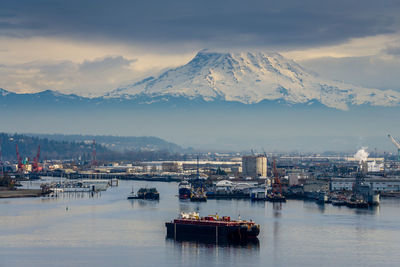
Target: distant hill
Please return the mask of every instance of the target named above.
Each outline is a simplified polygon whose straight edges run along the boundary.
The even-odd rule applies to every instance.
[[[91,160],[92,144],[90,143],[82,142],[60,141],[19,134],[14,134],[0,133],[1,152],[3,160],[16,161],[16,146],[18,143],[19,152],[22,159],[29,158],[31,161],[36,156],[39,144],[41,149],[40,154],[40,159],[75,159],[80,157],[84,160]],[[110,150],[101,145],[97,144],[96,149],[97,153],[102,154],[106,153]]]
[[[84,161],[90,161],[92,158],[93,145],[92,140],[96,139],[96,152],[98,161],[118,161],[122,160],[127,161],[175,160],[184,158],[186,156],[177,153],[177,150],[183,150],[178,146],[155,137],[125,137],[103,136],[77,135],[66,135],[56,134],[52,135],[40,134],[16,134],[0,133],[0,143],[2,158],[3,161],[16,161],[16,144],[18,144],[19,152],[22,159],[28,158],[31,162],[36,155],[39,144],[41,149],[40,154],[40,160],[49,159],[53,160],[58,159],[71,159],[75,160],[79,158]]]
[[[149,136],[151,137],[143,136],[138,137],[120,136],[94,135],[75,135],[53,134],[26,134],[26,135],[49,139],[50,140],[62,141],[77,142],[91,142],[92,140],[96,140],[96,143],[101,145],[108,149],[119,152],[130,151],[158,151],[179,152],[187,151],[178,145],[164,140],[160,138]]]

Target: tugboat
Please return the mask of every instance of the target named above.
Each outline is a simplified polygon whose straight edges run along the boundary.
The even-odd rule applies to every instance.
[[[260,225],[256,224],[250,220],[251,221],[239,220],[231,220],[231,218],[226,216],[220,217],[217,215],[211,215],[204,217],[199,217],[199,213],[194,212],[190,213],[184,213],[182,212],[179,218],[165,224],[167,229],[167,237],[177,240],[187,240],[221,242],[240,242],[252,240],[257,240],[257,237],[260,231]]]
[[[191,196],[191,187],[188,181],[182,181],[178,186],[179,195],[179,199],[189,199]]]
[[[365,201],[361,199],[355,199],[353,198],[351,199],[346,202],[346,206],[350,208],[368,208],[369,206],[369,204]]]
[[[337,206],[345,206],[347,203],[346,197],[342,195],[339,195],[332,198],[332,205]]]
[[[140,188],[136,194],[132,191],[128,197],[128,199],[138,199],[155,200],[159,200],[159,194],[156,189],[157,188]]]
[[[271,193],[267,195],[267,200],[271,202],[286,202],[286,197],[281,194],[280,194]]]
[[[204,191],[200,189],[197,190],[192,192],[191,196],[190,197],[190,201],[195,202],[205,202],[207,201],[207,197]]]
[[[137,199],[138,198],[136,193],[134,191],[132,186],[132,190],[128,196],[127,199]]]

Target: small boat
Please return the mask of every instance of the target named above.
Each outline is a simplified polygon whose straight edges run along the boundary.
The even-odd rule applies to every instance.
[[[217,215],[211,215],[203,217],[200,217],[198,213],[194,212],[190,213],[184,213],[182,212],[178,218],[170,222],[166,222],[167,233],[167,237],[177,240],[192,240],[201,241],[224,242],[247,241],[252,239],[256,239],[260,231],[260,225],[256,224],[252,221],[240,220],[231,220],[231,218],[226,216],[220,217]]]
[[[127,199],[137,199],[137,195],[134,191],[132,187],[132,190],[128,196]]]

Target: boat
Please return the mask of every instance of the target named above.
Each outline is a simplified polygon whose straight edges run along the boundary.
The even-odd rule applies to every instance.
[[[316,198],[316,203],[320,205],[324,205],[326,202],[327,204],[329,199],[328,196],[325,192],[321,192],[318,196],[317,200]]]
[[[189,199],[191,196],[191,187],[188,181],[181,181],[183,182],[179,183],[178,188],[179,195],[179,199]]]
[[[157,188],[140,188],[136,194],[132,191],[128,197],[128,199],[138,199],[155,200],[159,200],[159,194],[156,189]]]
[[[231,220],[231,218],[226,216],[220,217],[216,214],[203,217],[199,217],[199,213],[194,212],[190,213],[186,213],[182,212],[179,218],[173,220],[165,223],[167,230],[167,237],[177,240],[187,240],[221,242],[239,242],[257,239],[257,237],[260,231],[260,225],[256,224],[252,221],[240,220]]]
[[[267,197],[265,188],[255,188],[257,189],[253,189],[250,194],[250,197],[252,201],[263,201],[267,200]]]
[[[200,190],[194,191],[192,192],[190,197],[190,201],[195,202],[205,202],[207,201],[207,197],[203,190],[198,189]]]
[[[279,193],[270,193],[268,194],[267,195],[267,200],[271,202],[286,202],[286,197]]]
[[[337,198],[333,198],[332,201],[332,205],[337,206],[345,206],[347,202],[346,203],[346,199]]]
[[[353,200],[355,199],[351,199],[346,202],[346,206],[350,208],[368,208],[369,206],[368,202],[367,202],[363,200],[357,199]]]
[[[128,196],[127,199],[137,199],[138,198],[136,193],[134,191],[132,187],[132,190]]]

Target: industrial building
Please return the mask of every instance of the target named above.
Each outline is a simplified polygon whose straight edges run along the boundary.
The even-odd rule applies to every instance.
[[[183,170],[183,167],[181,162],[162,162],[162,171],[167,172],[179,172]]]
[[[365,184],[372,186],[372,189],[377,192],[400,192],[400,178],[396,177],[397,178],[387,178],[377,177],[373,177],[371,178],[365,178],[364,181]],[[330,187],[332,191],[347,190],[352,190],[355,182],[355,178],[332,178],[330,182]]]
[[[250,156],[243,156],[242,159],[242,176],[245,177],[259,178],[260,177],[267,177],[267,159],[265,156],[259,155],[252,155]]]

